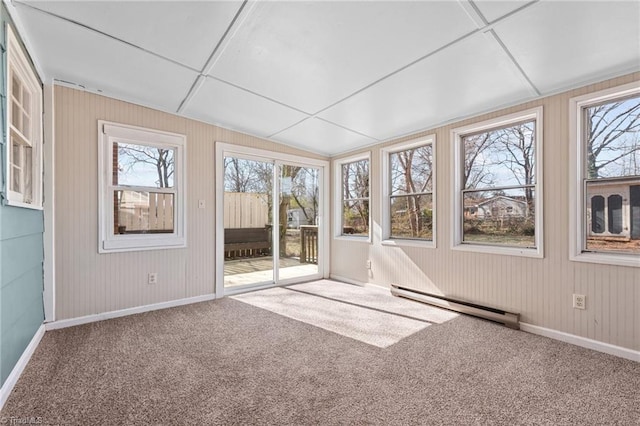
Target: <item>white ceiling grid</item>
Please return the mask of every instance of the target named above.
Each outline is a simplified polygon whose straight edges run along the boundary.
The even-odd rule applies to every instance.
[[[592,82],[640,70],[640,1],[468,0],[416,1],[317,1],[295,2],[263,1],[155,1],[133,2],[107,1],[12,1],[21,25],[27,33],[32,52],[46,78],[67,82],[110,96],[167,111],[327,155],[334,155],[459,119]]]

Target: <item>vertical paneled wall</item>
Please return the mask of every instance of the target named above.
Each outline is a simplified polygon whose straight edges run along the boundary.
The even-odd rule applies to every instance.
[[[219,141],[308,157],[323,158],[250,136],[124,102],[56,85],[55,93],[56,141],[56,177],[55,182],[56,204],[56,318],[60,320],[214,293],[215,267],[215,142]],[[187,165],[187,248],[119,253],[98,254],[98,168],[98,119],[187,135]],[[146,284],[149,271],[158,273],[158,283],[153,285]],[[198,200],[205,200],[205,209],[198,208]]]
[[[442,294],[521,313],[524,322],[640,351],[640,268],[569,262],[569,163],[574,160],[569,157],[569,98],[639,80],[640,72],[626,76],[477,117],[370,148],[372,159],[371,167],[373,238],[372,244],[333,239],[331,254],[331,272],[333,276],[385,286],[393,283],[419,290]],[[451,250],[453,218],[453,167],[451,132],[453,128],[540,106],[544,107],[544,259],[539,259],[455,251]],[[437,249],[381,246],[381,213],[380,148],[384,146],[435,132],[437,141]],[[572,293],[587,295],[587,310],[572,309]],[[372,271],[365,269],[366,259],[372,259]]]
[[[43,293],[43,211],[14,207],[0,204],[0,386],[4,383],[27,346],[44,320]],[[0,28],[3,66],[0,70],[2,109],[0,116],[0,126],[3,135],[2,156],[0,167],[3,182],[6,177],[5,163],[6,147],[6,70],[6,27],[10,22],[10,18],[3,3],[0,10]]]

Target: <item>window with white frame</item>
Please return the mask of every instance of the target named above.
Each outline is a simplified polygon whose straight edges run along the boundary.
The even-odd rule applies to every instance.
[[[458,223],[454,230],[454,247],[460,249],[508,254],[542,257],[542,163],[542,107],[457,129],[452,132],[455,145],[455,194],[455,209]]]
[[[42,172],[43,168],[42,145],[42,111],[43,105],[42,88],[23,49],[10,26],[7,27],[7,122],[8,145],[6,159],[6,166],[7,204],[15,206],[42,209]]]
[[[335,222],[336,226],[335,236],[370,237],[370,181],[369,177],[370,155],[367,151],[366,154],[334,161],[335,174],[336,212]]]
[[[383,227],[383,239],[387,242],[401,242],[405,240],[430,243],[434,241],[434,205],[435,195],[434,146],[435,134],[427,137],[395,145],[382,150],[382,181],[383,203],[382,215]]]
[[[571,99],[572,137],[575,141],[574,154],[574,177],[573,222],[572,259],[636,266],[640,266],[640,182],[640,86],[637,83]]]
[[[185,228],[185,136],[108,122],[99,121],[100,156],[99,160],[100,180],[100,252],[141,250],[186,247]]]

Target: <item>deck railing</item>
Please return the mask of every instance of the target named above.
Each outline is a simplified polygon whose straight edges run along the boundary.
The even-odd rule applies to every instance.
[[[318,226],[304,225],[300,227],[301,250],[300,261],[302,263],[318,264]]]

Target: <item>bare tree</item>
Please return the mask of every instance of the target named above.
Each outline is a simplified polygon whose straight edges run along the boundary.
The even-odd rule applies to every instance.
[[[156,170],[158,179],[155,183],[160,188],[172,187],[172,179],[174,172],[174,154],[173,150],[150,147],[140,145],[124,144],[117,144],[118,156],[118,166],[121,172],[128,173],[140,163],[150,165]]]
[[[421,202],[422,194],[431,187],[432,177],[432,172],[431,145],[421,147],[407,150],[392,154],[391,159],[392,196],[396,190],[402,191],[406,194],[407,204],[407,211],[409,218],[409,225],[411,236],[416,237],[422,233],[425,224],[424,223],[421,208]]]
[[[493,141],[491,137],[491,133],[484,133],[480,134],[467,136],[463,137],[464,160],[463,188],[472,189],[476,188],[482,184],[487,186],[492,184],[493,180],[491,174],[486,170],[487,160],[485,154],[486,150],[491,147]]]
[[[625,176],[624,162],[634,166],[631,175],[640,175],[640,170],[637,166],[637,156],[640,148],[638,144],[638,135],[640,131],[640,97],[586,108],[587,123],[587,139],[586,143],[587,159],[587,177],[591,179],[603,177]],[[611,166],[618,166],[618,170]]]

